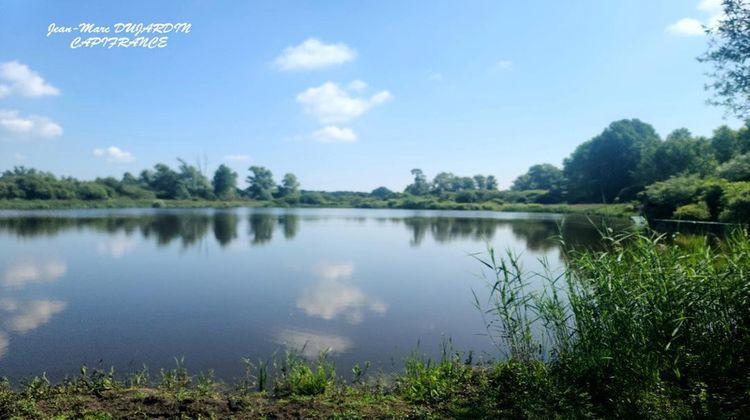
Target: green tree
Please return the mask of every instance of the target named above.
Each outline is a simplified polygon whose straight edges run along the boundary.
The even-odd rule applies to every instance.
[[[434,178],[432,184],[432,192],[438,194],[454,191],[458,189],[457,181],[458,181],[457,177],[453,174],[448,172],[439,172]]]
[[[718,173],[721,177],[730,181],[750,181],[750,153],[740,155],[719,166]]]
[[[643,188],[637,177],[636,171],[644,154],[659,145],[660,139],[652,126],[636,119],[622,120],[611,123],[602,133],[577,147],[570,157],[565,159],[563,172],[568,181],[568,198],[575,202],[612,202],[618,198],[626,200],[634,198],[637,192]]]
[[[187,197],[208,199],[212,197],[212,187],[210,182],[206,176],[195,166],[189,164],[183,160],[178,158],[179,165],[179,182],[182,188],[187,191]]]
[[[475,180],[471,177],[459,177],[456,179],[456,183],[455,190],[457,191],[468,190],[472,190],[476,189]]]
[[[180,175],[165,164],[159,163],[154,166],[154,172],[146,171],[142,172],[141,177],[147,183],[148,187],[154,191],[159,198],[170,199],[183,199],[188,197],[188,193],[180,181]]]
[[[729,160],[739,152],[739,145],[737,136],[737,132],[725,125],[722,125],[714,131],[711,141],[711,145],[714,151],[715,156],[719,163],[723,163]]]
[[[475,184],[477,189],[483,190],[487,189],[486,186],[486,178],[484,175],[478,174],[473,177]]]
[[[411,173],[414,177],[414,182],[405,188],[405,192],[414,195],[424,195],[430,193],[430,186],[425,175],[424,174],[421,169],[412,169]]]
[[[249,185],[247,192],[251,198],[259,200],[271,200],[273,197],[273,192],[275,185],[271,171],[264,167],[257,166],[253,166],[248,169],[253,173],[248,176],[246,180]]]
[[[512,185],[511,190],[516,191],[539,190],[543,190],[547,191],[544,201],[553,202],[560,202],[564,200],[566,186],[567,182],[562,170],[551,164],[538,164],[530,167],[526,173],[516,178]]]
[[[222,164],[217,169],[214,174],[213,181],[213,188],[215,196],[220,199],[225,200],[235,198],[236,194],[238,174],[226,165]]]
[[[486,184],[485,186],[487,190],[497,190],[499,185],[497,180],[495,176],[493,175],[488,175],[486,179]]]
[[[278,189],[278,195],[281,197],[295,197],[299,198],[299,192],[300,184],[296,176],[292,173],[288,173],[283,176],[282,182]]]
[[[382,186],[373,190],[370,194],[372,196],[379,199],[387,199],[393,197],[394,195],[393,191],[383,186]]]
[[[706,138],[694,138],[686,128],[675,130],[667,136],[666,140],[660,143],[656,148],[648,150],[644,153],[641,164],[638,169],[638,177],[644,185],[659,181],[665,180],[673,176],[695,174],[702,176],[713,174],[717,165],[711,145]]]
[[[747,61],[750,56],[750,7],[746,0],[723,0],[722,4],[724,15],[717,25],[709,29],[709,47],[707,52],[698,59],[713,65],[713,70],[709,75],[713,80],[705,86],[714,94],[709,102],[715,105],[723,106],[730,113],[745,119],[750,111],[750,66]]]

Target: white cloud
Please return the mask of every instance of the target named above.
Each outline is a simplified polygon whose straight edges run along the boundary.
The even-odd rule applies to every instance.
[[[93,154],[97,157],[101,157],[105,158],[107,162],[116,163],[127,163],[132,162],[136,159],[131,153],[123,150],[118,147],[114,146],[110,146],[105,149],[100,148],[94,149]]]
[[[668,32],[674,35],[683,36],[699,36],[704,34],[705,32],[703,25],[699,20],[691,18],[683,18],[668,26],[667,29]]]
[[[368,86],[369,85],[365,82],[357,79],[352,81],[347,85],[348,89],[357,92],[361,92],[365,90]]]
[[[16,263],[7,268],[3,277],[3,283],[7,288],[20,289],[29,283],[52,282],[63,276],[67,270],[67,266],[63,261],[55,260],[50,260],[39,263],[35,262],[22,262]]]
[[[698,36],[705,35],[707,28],[711,29],[717,27],[725,16],[723,10],[722,0],[701,0],[696,9],[708,16],[703,20],[687,17],[681,19],[668,26],[666,29],[668,33],[678,36]]]
[[[9,138],[53,138],[61,135],[63,131],[61,126],[46,117],[33,115],[25,116],[20,115],[18,111],[7,109],[0,109],[0,139]]]
[[[341,43],[333,44],[326,44],[315,38],[309,38],[299,45],[286,48],[280,56],[275,59],[274,66],[281,70],[309,70],[321,68],[334,65],[339,65],[356,59],[356,51],[345,44]]]
[[[251,160],[251,156],[244,154],[232,154],[230,155],[223,156],[225,161],[234,162],[247,162]]]
[[[323,143],[352,143],[357,141],[357,135],[351,128],[342,128],[335,126],[327,126],[315,131],[312,136],[314,140]]]
[[[11,62],[0,63],[0,80],[4,82],[0,86],[0,98],[6,96],[13,94],[17,94],[28,97],[34,97],[59,94],[59,90],[55,87],[49,84],[37,73],[33,71],[27,66],[17,61],[9,61]]]
[[[349,350],[353,345],[352,341],[345,337],[331,334],[293,329],[281,329],[275,333],[274,341],[285,346],[292,351],[298,351],[303,356],[309,359],[314,359],[320,356],[321,353],[343,353]]]
[[[713,14],[721,13],[723,11],[722,4],[722,0],[702,0],[699,4],[697,8],[701,11]]]
[[[33,330],[46,323],[56,314],[62,311],[66,306],[65,302],[53,300],[34,300],[29,302],[19,303],[11,300],[12,305],[7,305],[2,308],[14,315],[6,322],[7,327],[12,331],[23,333]],[[10,308],[10,310],[5,309]]]
[[[335,83],[329,81],[318,87],[309,88],[297,95],[297,102],[303,106],[305,112],[317,118],[322,123],[338,123],[347,122],[363,114],[376,105],[382,104],[394,97],[387,91],[381,91],[368,98],[351,96],[347,91],[341,88]]]

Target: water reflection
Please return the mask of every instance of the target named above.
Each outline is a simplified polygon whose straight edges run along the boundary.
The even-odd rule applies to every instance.
[[[13,263],[5,270],[3,277],[3,283],[6,288],[13,289],[20,289],[31,283],[37,283],[52,282],[64,275],[67,270],[66,264],[62,261],[54,259],[40,262],[29,261]]]
[[[46,323],[56,314],[64,310],[66,305],[64,301],[43,299],[21,302],[11,299],[2,299],[0,302],[0,309],[10,316],[5,325],[10,331],[24,333],[31,331]]]
[[[273,338],[276,343],[285,347],[290,351],[294,351],[309,359],[315,359],[322,353],[334,354],[343,353],[349,350],[353,347],[353,342],[348,338],[339,335],[322,333],[322,332],[287,328],[276,331]]]
[[[46,299],[22,299],[11,297],[1,297],[0,302],[0,319],[2,323],[0,327],[0,359],[7,353],[10,343],[8,332],[24,334],[36,329],[50,321],[52,317],[65,309],[66,303],[60,300]],[[13,263],[6,269],[3,275],[3,284],[7,290],[17,292],[32,284],[54,282],[67,273],[67,264],[61,260],[52,258],[43,260],[30,260]]]
[[[316,267],[313,271],[319,278],[313,286],[305,289],[297,301],[297,307],[303,311],[308,316],[321,318],[325,320],[333,320],[342,316],[349,323],[354,325],[361,323],[364,319],[366,310],[382,316],[387,310],[387,305],[380,300],[369,297],[360,289],[350,284],[351,277],[354,271],[354,266],[351,262],[344,264],[322,264]]]
[[[239,222],[239,218],[235,212],[220,212],[213,216],[213,230],[215,238],[221,247],[225,247],[238,237],[238,233],[237,226]]]
[[[32,238],[38,236],[53,236],[68,230],[88,229],[120,235],[100,244],[96,247],[99,253],[119,257],[133,250],[135,246],[131,234],[139,232],[143,238],[152,239],[160,246],[166,246],[177,240],[186,248],[198,244],[211,231],[219,246],[225,247],[237,240],[242,210],[215,211],[154,212],[138,215],[106,214],[99,217],[59,217],[40,215],[9,217],[0,214],[0,232],[7,232],[23,238]],[[491,241],[499,229],[510,229],[516,238],[525,242],[528,249],[536,251],[548,251],[558,247],[557,237],[562,236],[567,243],[592,247],[600,243],[596,225],[603,223],[602,219],[592,220],[583,215],[521,217],[499,213],[489,213],[476,216],[435,216],[381,217],[370,220],[379,225],[389,222],[403,226],[410,231],[410,243],[417,248],[428,237],[438,243],[448,243],[456,240]],[[300,214],[290,211],[261,209],[251,210],[247,217],[247,229],[250,245],[262,246],[271,242],[277,232],[288,240],[294,239],[301,227],[301,222],[312,223],[335,219],[349,223],[368,224],[368,218],[353,216],[334,216],[322,214]],[[610,219],[605,222],[615,228],[629,225],[628,219]]]
[[[116,258],[120,258],[136,249],[137,243],[135,238],[127,233],[118,233],[114,235],[101,240],[97,244],[97,253],[100,255],[107,255]]]

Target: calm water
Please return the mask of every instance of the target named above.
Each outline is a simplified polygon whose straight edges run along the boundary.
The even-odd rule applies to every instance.
[[[241,357],[264,358],[292,347],[312,358],[326,348],[344,373],[355,362],[371,361],[376,368],[388,370],[400,367],[404,358],[420,343],[420,352],[438,355],[441,337],[451,337],[455,348],[494,358],[498,354],[484,334],[481,317],[472,304],[472,288],[483,291],[483,282],[477,277],[482,267],[467,254],[485,251],[485,240],[500,249],[510,248],[522,253],[525,265],[532,270],[538,257],[547,257],[552,265],[560,265],[560,253],[554,238],[562,221],[565,240],[595,245],[598,234],[585,217],[538,214],[475,212],[318,209],[151,210],[152,209],[0,212],[0,375],[18,379],[45,371],[52,380],[77,372],[81,364],[134,372],[145,363],[153,371],[174,365],[174,357],[184,356],[187,367],[194,371],[213,369],[220,378],[231,381],[242,374]]]

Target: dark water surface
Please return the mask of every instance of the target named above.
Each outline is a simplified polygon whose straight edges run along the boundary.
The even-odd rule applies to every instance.
[[[190,371],[214,369],[218,377],[230,381],[243,375],[241,357],[264,358],[294,347],[312,358],[325,349],[345,373],[353,363],[367,361],[386,371],[398,368],[420,341],[420,352],[438,354],[442,337],[450,337],[456,350],[473,350],[476,355],[494,359],[498,354],[485,335],[480,315],[473,306],[472,288],[484,291],[480,265],[467,254],[486,251],[486,241],[499,249],[512,249],[522,254],[522,260],[529,270],[539,266],[537,258],[546,257],[552,265],[560,265],[560,251],[554,236],[562,232],[566,241],[595,245],[599,235],[586,217],[543,214],[436,211],[325,209],[276,209],[184,210],[128,209],[122,210],[0,211],[0,375],[16,380],[44,372],[52,380],[76,374],[81,365],[135,372],[145,364],[155,373],[161,367],[174,367],[174,357],[183,357]]]

